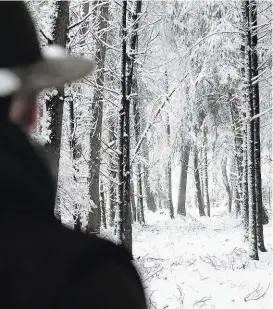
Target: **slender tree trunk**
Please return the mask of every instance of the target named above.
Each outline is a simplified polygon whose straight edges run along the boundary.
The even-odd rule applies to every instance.
[[[73,175],[73,177],[76,184],[78,180],[78,164],[77,160],[80,158],[81,152],[80,146],[77,142],[76,133],[76,120],[74,107],[74,103],[72,99],[70,99],[69,102],[69,107],[70,127],[70,150],[72,155]],[[76,204],[74,206],[73,218],[74,220],[74,230],[81,230],[80,208],[80,205]]]
[[[234,152],[236,168],[236,185],[235,183],[236,191],[236,204],[235,202],[236,208],[236,216],[238,217],[239,213],[241,212],[242,196],[242,181],[243,171],[242,166],[243,154],[243,150],[242,146],[243,142],[242,135],[242,129],[240,113],[241,114],[237,106],[237,102],[233,100],[230,104],[231,123],[233,131],[234,137],[234,146],[235,152]]]
[[[138,164],[138,172],[137,170],[138,178],[138,202],[137,207],[138,219],[139,223],[144,224],[145,224],[144,209],[143,197],[142,184],[142,175],[141,166],[142,165]]]
[[[258,247],[261,252],[266,252],[264,241],[262,218],[263,201],[262,196],[262,191],[261,168],[261,157],[260,134],[260,119],[258,116],[254,121],[254,156],[255,178],[255,193],[256,197],[257,217],[257,235]],[[258,40],[257,29],[258,25],[257,20],[257,5],[256,0],[250,0],[250,23],[252,26],[252,53],[251,57],[252,65],[252,78],[257,79],[259,74],[258,69],[258,54],[257,50]],[[256,80],[253,86],[253,116],[258,115],[260,112],[259,86],[259,82]]]
[[[137,207],[135,201],[135,192],[133,180],[132,174],[132,170],[131,173],[131,183],[130,187],[131,191],[131,207],[132,217],[132,221],[135,222],[137,221]]]
[[[204,164],[204,192],[205,202],[207,210],[207,214],[210,218],[210,203],[208,187],[208,163],[207,154],[208,150],[207,145],[207,130],[205,127],[204,134],[204,153],[203,151],[204,157],[203,156]]]
[[[242,215],[244,227],[244,240],[248,242],[249,230],[249,200],[248,195],[249,197],[248,188],[248,152],[247,154],[248,147],[247,135],[248,136],[247,130],[248,128],[246,110],[248,102],[247,103],[248,94],[247,96],[248,88],[248,83],[246,74],[247,64],[247,60],[248,58],[246,53],[247,41],[247,33],[246,28],[247,30],[248,19],[244,5],[244,2],[242,2],[242,11],[243,15],[242,26],[241,32],[242,30],[241,60],[242,60],[241,73],[244,80],[243,89],[243,102],[242,111],[243,109],[242,118],[242,123],[243,129],[242,127],[243,143],[243,160],[242,164],[243,168],[242,185]]]
[[[202,200],[201,185],[199,172],[198,157],[198,153],[197,146],[195,146],[193,156],[194,154],[194,176],[196,188],[197,206],[198,204],[199,212],[200,216],[205,216],[204,205],[203,198]]]
[[[116,186],[115,182],[117,178],[117,174],[116,169],[117,168],[116,163],[116,158],[115,154],[111,151],[109,155],[109,171],[110,179],[109,200],[109,223],[112,228],[114,225],[116,212],[116,208],[117,202],[116,204],[117,197]],[[114,149],[114,145],[116,145],[115,126],[115,124],[112,116],[111,118],[110,116],[108,124],[109,128],[109,143]]]
[[[79,180],[79,174],[78,176],[79,170],[78,161],[80,158],[82,149],[78,139],[76,130],[77,126],[77,116],[79,116],[80,111],[75,110],[74,106],[74,102],[72,98],[71,94],[68,95],[70,96],[69,103],[69,107],[70,129],[70,150],[72,155],[73,177],[76,184]],[[81,230],[81,208],[79,204],[75,204],[73,208],[74,208],[73,216],[74,222],[74,230]],[[82,45],[85,43],[85,34],[87,33],[89,24],[88,20],[82,24],[81,29],[81,34],[83,38],[79,45]],[[89,12],[89,2],[83,4],[83,12],[85,17]],[[79,87],[78,91],[82,91],[81,87]]]
[[[172,198],[172,177],[171,158],[171,154],[170,154],[168,159],[167,166],[167,190],[168,206],[170,218],[173,219],[174,217],[174,210]],[[170,124],[169,115],[167,112],[166,121],[167,140],[168,142],[169,150],[170,152],[170,137],[171,139]],[[167,71],[165,71],[166,81],[166,94],[168,94],[169,90],[168,80],[168,76]],[[168,98],[167,101],[169,102]]]
[[[248,189],[248,164],[247,141],[247,123],[245,126],[244,140],[244,144],[243,163],[243,218],[245,234],[244,236],[245,240],[248,240],[249,228],[249,208]]]
[[[206,206],[204,198],[204,177],[205,177],[203,169],[204,169],[204,164],[201,164],[200,168],[199,169],[199,174],[201,186],[201,195],[204,202],[204,210]],[[199,152],[199,162],[204,162],[203,159],[203,154],[204,150],[202,148]]]
[[[186,142],[183,148],[182,158],[181,163],[181,171],[179,183],[179,191],[178,200],[177,213],[181,215],[186,216],[186,194],[188,170],[190,151],[190,143]]]
[[[247,47],[248,45],[248,68],[247,72],[248,82],[248,101],[247,114],[248,126],[247,130],[248,136],[247,135],[248,149],[248,181],[249,203],[249,231],[250,253],[250,258],[254,260],[258,260],[259,258],[258,254],[257,239],[256,212],[257,213],[256,203],[255,188],[255,177],[254,142],[254,122],[250,120],[253,116],[253,93],[252,74],[252,70],[251,66],[252,62],[252,51],[251,53],[252,46],[251,31],[250,24],[250,20],[249,1],[245,1],[245,9],[247,13],[248,20]]]
[[[137,78],[135,77],[132,82],[133,82],[132,89],[133,89],[134,97],[132,98],[133,108],[134,122],[134,126],[136,141],[136,145],[139,141],[140,135],[140,119],[138,91],[138,87]],[[137,162],[137,205],[136,209],[138,214],[143,213],[143,216],[137,216],[137,218],[140,223],[144,223],[144,213],[143,196],[142,179],[141,168],[141,164]]]
[[[167,164],[167,174],[168,192],[168,206],[170,218],[173,219],[174,217],[174,209],[172,199],[172,173],[171,162],[170,157]],[[168,143],[170,146],[170,126],[169,117],[167,114],[167,129]]]
[[[223,182],[226,192],[228,200],[228,212],[231,213],[232,209],[232,195],[227,174],[227,159],[226,157],[222,160],[221,165],[221,166]]]
[[[132,78],[130,71],[126,80],[127,56],[127,48],[126,44],[127,30],[127,1],[122,1],[122,52],[121,75],[121,108],[119,112],[119,123],[118,146],[119,155],[118,164],[118,180],[119,184],[118,191],[118,214],[117,235],[119,240],[126,249],[130,252],[132,252],[132,230],[131,221],[130,198],[130,112],[130,101],[128,98],[131,93],[131,89],[127,89],[130,84],[130,78]],[[129,70],[133,70],[133,63],[129,69]]]
[[[124,174],[123,178],[124,182],[123,188],[121,184],[122,177],[119,177],[119,186],[122,187],[124,197],[119,199],[120,205],[120,223],[118,231],[118,236],[122,243],[127,248],[128,252],[132,252],[132,232],[130,202],[130,104],[132,93],[135,60],[136,54],[138,35],[137,31],[139,26],[138,16],[141,10],[142,1],[135,1],[132,17],[133,24],[132,29],[132,33],[130,39],[130,52],[127,56],[126,36],[127,38],[127,1],[123,1],[122,10],[122,33],[123,37],[122,42],[122,75],[121,79],[122,91],[122,107],[120,111],[124,113],[123,117],[120,113],[120,126],[124,124],[124,133],[120,127],[120,136],[119,151],[121,151],[124,158],[123,165],[121,167],[121,162],[122,158],[121,157],[119,166],[124,169]],[[122,206],[124,210],[121,210]]]
[[[100,187],[100,202],[101,216],[102,218],[101,219],[104,229],[108,228],[107,227],[106,212],[105,201],[105,197],[103,185],[102,181],[101,180]]]
[[[149,169],[147,165],[145,163],[144,168],[143,180],[144,186],[146,199],[147,207],[150,211],[154,212],[158,209],[157,208],[154,195],[151,191],[151,188],[149,178]],[[142,147],[143,155],[146,161],[149,162],[148,146],[146,140],[146,138],[143,142]]]
[[[90,160],[89,169],[90,177],[89,192],[90,198],[95,206],[90,211],[88,216],[87,231],[89,233],[99,233],[101,220],[100,205],[100,195],[99,191],[100,183],[100,161],[101,139],[102,126],[103,108],[103,96],[104,74],[105,59],[106,49],[106,45],[101,42],[106,42],[107,38],[107,31],[108,9],[109,3],[106,2],[100,6],[97,6],[94,10],[94,16],[98,23],[95,25],[96,31],[103,41],[97,40],[96,45],[96,57],[95,55],[97,69],[95,77],[96,79],[96,86],[94,90],[94,94],[91,111],[92,115],[92,128],[90,134]]]
[[[48,151],[52,153],[53,157],[53,169],[56,180],[58,182],[59,169],[60,153],[61,145],[62,129],[63,109],[64,99],[64,88],[59,88],[57,94],[53,95],[51,99],[47,100],[46,104],[46,108],[49,114],[50,120],[49,127],[50,133],[49,138],[49,142],[45,146]],[[61,46],[65,48],[67,40],[67,30],[69,22],[69,1],[60,1],[56,3],[56,18],[54,22],[53,29],[53,43]]]
[[[230,181],[232,192],[232,196],[234,204],[235,216],[238,217],[240,212],[240,198],[238,186],[238,181],[237,164],[236,151],[234,150],[232,154],[232,163],[230,166]]]

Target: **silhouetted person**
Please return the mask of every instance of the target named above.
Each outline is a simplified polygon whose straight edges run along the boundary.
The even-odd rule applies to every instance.
[[[63,226],[54,216],[54,210],[56,187],[47,164],[28,136],[27,129],[34,124],[37,103],[36,96],[37,92],[45,88],[53,86],[61,87],[65,82],[81,78],[93,70],[93,62],[87,59],[75,58],[51,52],[51,57],[45,58],[41,52],[33,23],[23,2],[10,2],[0,1],[0,8],[0,308],[59,308],[144,309],[146,305],[143,288],[139,277],[132,263],[132,257],[122,248],[99,238],[70,230]]]

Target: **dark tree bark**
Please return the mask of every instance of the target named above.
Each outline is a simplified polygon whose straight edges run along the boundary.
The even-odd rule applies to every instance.
[[[263,226],[262,222],[263,208],[262,190],[261,169],[261,157],[260,134],[260,119],[258,116],[254,121],[254,157],[255,179],[255,192],[257,212],[257,235],[258,247],[261,252],[266,252],[264,243]],[[259,83],[257,79],[259,74],[258,67],[258,54],[257,49],[258,41],[257,26],[258,28],[257,15],[257,5],[256,0],[250,0],[250,25],[252,25],[252,43],[252,53],[251,57],[252,73],[252,78],[256,79],[253,85],[253,116],[258,115],[260,112],[259,85]]]
[[[223,183],[227,194],[228,202],[228,212],[231,213],[232,209],[232,195],[227,174],[227,168],[226,170],[227,164],[227,159],[226,157],[222,160],[221,165],[222,175],[223,179]]]
[[[154,194],[152,193],[149,179],[149,168],[147,164],[145,164],[144,167],[143,181],[144,185],[147,208],[151,211],[154,212],[157,210]],[[145,138],[142,145],[142,150],[144,158],[145,158],[146,162],[149,162],[148,146]]]
[[[89,171],[90,175],[89,192],[90,198],[93,202],[95,206],[90,211],[88,217],[87,230],[86,228],[87,233],[99,233],[101,220],[100,205],[100,195],[99,191],[100,181],[100,161],[101,139],[102,126],[103,108],[103,95],[104,73],[106,46],[103,42],[106,42],[107,38],[107,31],[108,9],[109,3],[107,1],[101,5],[96,7],[94,10],[95,17],[98,22],[95,26],[97,34],[102,40],[97,39],[96,44],[96,53],[95,57],[96,63],[96,74],[95,72],[96,85],[94,90],[94,94],[91,111],[92,119],[90,137],[90,156]],[[94,6],[98,2],[102,2],[102,0],[95,2]]]
[[[115,154],[111,151],[109,157],[109,173],[110,177],[109,202],[109,223],[112,228],[114,225],[116,210],[117,193],[116,186],[115,182],[117,178],[117,174],[116,169],[117,169],[116,162],[116,158]],[[109,144],[114,146],[115,144],[116,146],[115,124],[115,123],[112,116],[111,118],[110,116],[108,124],[109,128]]]
[[[105,202],[105,198],[103,184],[101,180],[100,187],[100,204],[101,214],[101,218],[102,224],[105,230],[107,227],[106,211]]]
[[[171,158],[171,154],[169,154],[169,156],[167,164],[167,194],[169,214],[171,219],[175,218],[174,217],[174,210],[172,198],[172,177]],[[168,146],[170,147],[170,140],[171,136],[170,125],[169,115],[167,112],[166,121],[166,129]],[[169,90],[168,80],[168,76],[167,71],[165,71],[166,83],[166,94],[168,94]],[[169,103],[169,99],[167,99],[168,104]]]
[[[139,141],[140,137],[140,115],[139,108],[138,91],[138,87],[137,78],[134,78],[133,83],[133,90],[134,96],[132,99],[133,106],[134,124],[135,135],[136,141],[136,145]],[[143,197],[142,178],[141,167],[141,163],[137,163],[137,205],[136,209],[138,214],[137,218],[140,223],[144,223],[144,212]],[[138,215],[143,212],[143,216]]]
[[[243,206],[243,210],[242,212],[243,216],[244,230],[245,232],[244,236],[245,240],[248,240],[249,230],[249,208],[248,189],[248,162],[247,143],[247,123],[245,126],[244,141],[243,166],[243,193],[242,197],[243,201],[242,206]]]
[[[174,210],[172,198],[172,173],[171,162],[171,158],[168,159],[167,168],[167,175],[168,193],[168,206],[170,218],[173,219],[174,217]],[[170,128],[169,115],[167,115],[167,131],[168,145],[170,145]]]
[[[133,76],[129,71],[127,80],[126,78],[127,66],[127,45],[126,41],[127,33],[127,1],[123,1],[122,6],[122,51],[121,74],[121,107],[119,113],[118,151],[119,152],[118,159],[118,180],[119,184],[118,189],[118,211],[117,234],[119,240],[124,247],[130,252],[132,252],[132,230],[131,221],[130,198],[130,112],[130,100],[128,100],[128,93],[131,94],[131,89],[127,89],[130,84],[130,80]],[[133,70],[133,63],[130,68],[128,69]]]
[[[136,62],[135,64],[137,49],[138,51],[138,34],[139,22],[138,18],[142,8],[142,1],[135,1],[131,16],[132,26],[132,31],[129,43],[130,49],[127,55],[127,63],[128,73],[126,83],[127,81],[127,90],[128,106],[128,118],[127,116],[128,122],[125,128],[126,132],[126,137],[129,141],[129,131],[130,127],[129,120],[129,105],[131,101],[133,103],[134,125],[136,137],[136,143],[138,143],[140,136],[140,122],[139,103],[138,80],[138,76],[136,72]],[[144,223],[144,216],[143,193],[142,182],[141,167],[139,162],[137,165],[137,193],[138,197],[137,202],[137,213],[141,215],[137,216],[140,223]],[[128,164],[128,172],[129,170],[129,162]],[[127,180],[128,185],[130,180]],[[129,150],[128,152],[128,158],[129,156]],[[126,131],[126,127],[128,128]]]
[[[231,124],[232,126],[234,138],[234,146],[235,152],[234,152],[236,167],[236,175],[237,173],[236,182],[236,186],[235,184],[236,189],[235,193],[236,197],[236,204],[235,202],[236,210],[236,217],[237,215],[237,218],[241,211],[242,197],[242,181],[243,171],[242,166],[243,154],[243,150],[242,146],[243,142],[242,131],[242,124],[240,114],[241,114],[238,108],[237,103],[233,99],[230,103]]]
[[[74,107],[74,103],[72,99],[70,99],[69,102],[69,108],[70,128],[70,149],[72,157],[73,173],[73,177],[75,182],[79,181],[78,180],[78,164],[77,160],[80,158],[81,152],[80,146],[77,142],[76,133],[76,120]],[[74,222],[74,230],[81,230],[80,208],[80,205],[76,204],[74,206],[73,218]]]
[[[207,214],[210,218],[210,203],[208,187],[208,163],[207,154],[208,150],[207,141],[207,130],[205,127],[204,132],[204,153],[203,151],[204,158],[203,156],[204,164],[204,193],[205,203],[207,210]]]
[[[142,184],[142,175],[141,166],[142,165],[138,164],[138,172],[137,170],[138,178],[138,199],[137,214],[137,218],[139,223],[144,224],[145,224],[144,209],[143,197]]]
[[[139,24],[138,15],[141,11],[142,1],[136,1],[133,8],[131,17],[132,21],[132,32],[130,36],[129,47],[130,45],[130,53],[127,55],[127,47],[126,38],[128,33],[127,30],[127,1],[123,1],[122,8],[122,72],[121,77],[122,99],[119,121],[119,191],[119,213],[118,236],[122,244],[126,247],[129,252],[132,252],[132,227],[131,223],[132,219],[131,217],[130,188],[130,107],[133,83],[134,69],[137,45]],[[123,177],[121,174],[122,171]]]
[[[46,150],[52,153],[53,157],[53,169],[56,180],[58,181],[59,169],[60,154],[62,131],[63,108],[64,100],[64,88],[59,88],[57,94],[51,97],[46,103],[46,108],[49,114],[50,120],[49,128],[50,132],[49,139],[49,143],[46,144]],[[67,30],[69,22],[69,1],[60,1],[56,3],[56,18],[53,25],[53,33],[52,35],[53,39],[52,43],[57,44],[65,48],[67,41]]]
[[[199,212],[200,216],[205,216],[204,205],[204,204],[201,191],[201,184],[199,172],[198,155],[198,153],[197,146],[195,146],[193,154],[194,156],[194,176],[196,188],[197,206],[198,204]]]
[[[247,52],[248,56],[247,61],[248,94],[247,107],[247,112],[248,126],[247,131],[248,153],[248,182],[249,204],[249,232],[250,254],[250,258],[254,260],[259,260],[257,242],[257,234],[256,217],[257,213],[255,189],[255,180],[254,139],[254,122],[250,120],[253,116],[253,95],[252,72],[252,41],[251,34],[250,18],[249,1],[245,1],[245,5],[246,15],[248,17],[247,42]]]
[[[248,242],[249,230],[249,203],[248,194],[249,196],[248,189],[248,155],[247,151],[248,147],[247,136],[248,136],[247,131],[248,128],[247,123],[247,119],[245,110],[247,105],[247,97],[248,99],[247,93],[248,89],[246,77],[246,64],[248,58],[246,54],[247,40],[247,34],[246,30],[248,22],[248,19],[246,15],[246,12],[243,1],[242,3],[243,7],[242,8],[243,19],[242,20],[242,36],[241,55],[241,59],[242,63],[241,68],[241,75],[244,80],[243,89],[244,92],[243,97],[244,101],[243,102],[243,106],[244,110],[241,112],[242,118],[242,125],[243,147],[243,157],[242,166],[243,170],[242,181],[242,216],[244,227],[244,240]]]
[[[137,220],[137,209],[135,201],[135,192],[133,180],[132,173],[132,169],[131,171],[131,183],[130,187],[131,199],[130,197],[131,206],[132,218],[133,222],[136,222]]]
[[[74,181],[77,183],[79,179],[78,173],[79,171],[78,165],[78,161],[81,156],[81,145],[79,142],[77,135],[77,119],[76,114],[79,115],[79,111],[76,111],[74,107],[74,101],[69,97],[69,107],[70,129],[70,150],[72,155],[73,175]],[[81,208],[79,204],[75,204],[73,208],[74,208],[73,218],[74,220],[74,230],[81,230]],[[83,45],[85,42],[85,35],[88,29],[89,24],[87,20],[81,27],[81,33],[83,38],[79,45]],[[83,12],[85,17],[89,12],[89,2],[83,4]]]
[[[190,151],[190,143],[186,142],[183,148],[181,163],[181,171],[179,183],[179,191],[178,200],[177,213],[181,215],[186,216],[186,194],[187,182],[188,170]]]

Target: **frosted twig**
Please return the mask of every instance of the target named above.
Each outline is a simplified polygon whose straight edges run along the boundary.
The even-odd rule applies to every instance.
[[[261,292],[260,284],[258,284],[257,288],[253,291],[244,297],[244,300],[245,302],[250,301],[257,300],[263,297],[264,297],[264,296],[267,292],[271,284],[272,283],[269,283],[267,288],[266,289],[262,294],[255,297],[251,297],[253,294]]]
[[[193,305],[194,306],[199,304],[200,303],[207,302],[205,301],[211,300],[211,297],[204,297],[201,299],[196,301]]]
[[[154,273],[143,280],[142,279],[142,283],[146,282],[146,281],[155,275],[163,269],[163,267],[161,268],[155,272]]]

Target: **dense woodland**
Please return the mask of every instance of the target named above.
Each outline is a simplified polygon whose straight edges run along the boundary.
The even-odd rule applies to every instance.
[[[65,225],[91,233],[99,233],[108,229],[116,241],[122,243],[131,251],[134,244],[132,237],[132,224],[145,225],[146,215],[158,212],[168,213],[171,219],[186,215],[190,209],[202,216],[212,216],[217,208],[224,207],[227,215],[240,218],[245,231],[244,238],[249,244],[250,259],[258,260],[260,252],[266,252],[263,231],[264,225],[269,223],[272,201],[272,1],[209,0],[175,1],[26,1],[35,20],[43,49],[54,43],[66,47],[68,53],[93,58],[97,65],[94,74],[80,81],[65,85],[65,89],[53,89],[45,91],[40,95],[39,121],[34,135],[54,157],[53,169],[58,181],[58,193],[56,201],[55,214]]]

